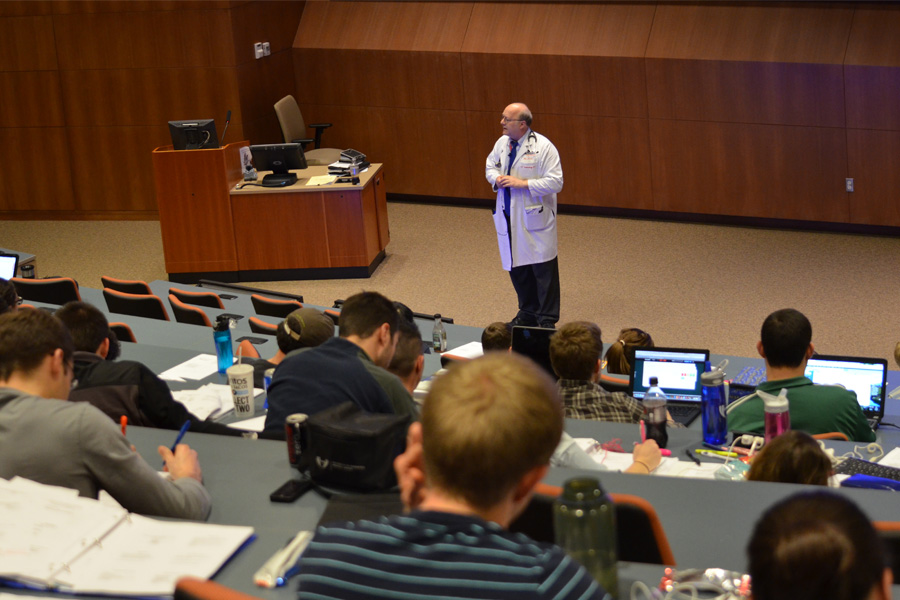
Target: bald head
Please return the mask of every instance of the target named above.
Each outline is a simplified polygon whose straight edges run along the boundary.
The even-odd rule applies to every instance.
[[[528,130],[532,121],[532,113],[524,103],[512,103],[505,108],[502,115],[501,124],[504,134],[515,140],[519,140]]]

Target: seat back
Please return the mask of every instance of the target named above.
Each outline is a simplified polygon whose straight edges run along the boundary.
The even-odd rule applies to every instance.
[[[174,596],[174,600],[259,600],[258,598],[232,589],[212,581],[199,579],[190,577],[187,577],[177,580]]]
[[[249,326],[252,332],[255,333],[276,336],[277,325],[270,324],[255,317],[250,316],[248,320]]]
[[[106,276],[101,276],[103,287],[126,293],[135,294],[150,295],[154,293],[146,282],[138,280],[130,280],[118,279]]]
[[[196,292],[178,289],[179,288],[170,288],[168,293],[179,299],[182,303],[192,305],[203,306],[213,308],[224,309],[224,306],[219,296],[212,292]]]
[[[830,432],[811,435],[814,439],[827,440],[831,440],[850,441],[848,436],[842,432],[834,431],[836,432]]]
[[[278,300],[255,294],[251,295],[251,301],[255,311],[259,315],[270,316],[284,318],[288,316],[293,311],[303,307],[301,303],[295,300]]]
[[[181,301],[173,294],[169,294],[168,299],[177,322],[202,326],[212,327],[210,320],[203,310],[186,304]]]
[[[248,358],[260,358],[260,355],[254,344],[247,339],[244,339],[239,345],[239,353],[241,357]]]
[[[285,143],[290,143],[294,140],[307,138],[306,127],[300,108],[295,98],[291,95],[287,95],[275,103],[274,107],[282,132]]]
[[[598,384],[604,389],[610,392],[619,392],[628,393],[629,389],[629,379],[626,375],[624,378],[602,373]]]
[[[77,282],[71,278],[61,277],[42,279],[26,279],[14,277],[10,281],[14,284],[18,296],[25,300],[61,305],[71,301],[81,301]]]
[[[169,316],[161,299],[154,295],[132,294],[105,288],[103,293],[109,312],[169,321]]]
[[[132,343],[136,343],[136,338],[130,326],[123,322],[110,322],[109,327],[113,332],[118,340]]]
[[[644,499],[636,496],[609,493],[616,507],[616,523],[618,556],[619,560],[652,564],[675,565],[675,559],[659,518],[652,506]],[[531,501],[524,511],[509,527],[510,531],[524,533],[536,541],[553,543],[555,539],[553,525],[553,502],[562,492],[562,487],[539,484],[536,488]]]

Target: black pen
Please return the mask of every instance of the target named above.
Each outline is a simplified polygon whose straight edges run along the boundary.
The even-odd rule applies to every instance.
[[[689,448],[685,450],[686,455],[692,460],[700,467],[701,463],[699,459],[692,452],[690,448]]]

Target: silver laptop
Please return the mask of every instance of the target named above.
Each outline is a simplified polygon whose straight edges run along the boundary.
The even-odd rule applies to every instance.
[[[887,371],[887,363],[885,359],[828,355],[816,355],[809,359],[804,375],[816,384],[831,385],[839,385],[856,393],[857,400],[873,430],[877,429],[884,415]]]

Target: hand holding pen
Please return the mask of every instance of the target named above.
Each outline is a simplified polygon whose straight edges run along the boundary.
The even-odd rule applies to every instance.
[[[172,478],[176,480],[185,477],[191,477],[202,482],[202,473],[200,467],[197,453],[187,445],[179,443],[190,426],[190,421],[187,421],[182,427],[172,447],[159,446],[158,451],[164,462],[164,470],[169,472]]]

